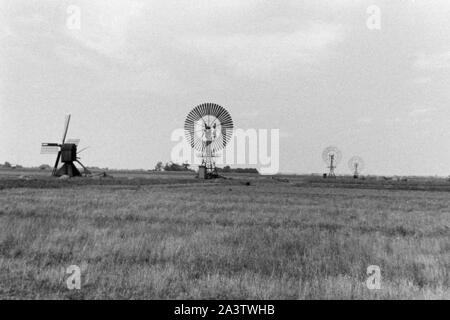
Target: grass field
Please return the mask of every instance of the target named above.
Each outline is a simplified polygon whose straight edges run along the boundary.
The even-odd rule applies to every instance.
[[[7,174],[0,178],[0,298],[55,299],[348,299],[450,299],[450,183],[446,181],[413,181],[401,182],[368,180],[356,182],[349,179],[326,180],[306,177],[266,177],[236,176],[226,180],[200,181],[189,175],[150,175],[139,177],[118,177],[106,180],[78,179],[64,181],[38,177],[25,180]],[[80,290],[67,290],[65,269],[71,265],[79,265],[82,271],[82,286]],[[380,290],[369,290],[366,285],[368,265],[379,265],[382,277]]]

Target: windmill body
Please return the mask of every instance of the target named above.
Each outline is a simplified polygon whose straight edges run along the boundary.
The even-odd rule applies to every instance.
[[[81,176],[81,174],[74,164],[74,162],[77,162],[77,146],[74,144],[66,143],[61,145],[61,162],[63,163],[62,167],[57,170],[55,176],[59,176],[66,175],[71,176],[69,177]]]

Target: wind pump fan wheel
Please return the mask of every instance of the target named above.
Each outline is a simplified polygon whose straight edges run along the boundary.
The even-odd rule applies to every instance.
[[[214,103],[204,103],[197,106],[189,112],[184,124],[185,138],[193,149],[201,152],[202,164],[199,169],[199,178],[210,178],[218,175],[215,165],[214,158],[217,152],[225,148],[227,144],[231,139],[233,132],[233,121],[230,115],[226,109],[219,105]]]
[[[191,110],[186,119],[184,126],[186,138],[192,148],[202,152],[209,148],[214,152],[218,151],[224,148],[231,138],[233,129],[233,122],[231,117],[227,110],[221,106],[213,103],[204,103]]]

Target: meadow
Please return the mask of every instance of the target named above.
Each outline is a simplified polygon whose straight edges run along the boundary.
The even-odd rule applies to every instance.
[[[191,174],[150,174],[138,176],[117,175],[114,179],[74,179],[61,181],[37,175],[26,179],[4,174],[0,178],[0,299],[450,299],[450,182],[444,179],[437,181],[425,180],[392,181],[340,179],[326,180],[316,177],[287,176],[283,177],[231,176],[227,179],[200,181]],[[81,290],[68,290],[66,268],[71,265],[80,265],[82,282]],[[369,290],[366,285],[367,269],[371,265],[378,265],[381,271],[381,290]]]

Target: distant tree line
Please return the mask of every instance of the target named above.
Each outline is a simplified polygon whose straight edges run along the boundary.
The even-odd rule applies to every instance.
[[[259,174],[258,170],[255,168],[231,168],[230,166],[226,166],[222,168],[217,168],[217,171],[220,173],[244,173]]]
[[[163,162],[159,161],[156,165],[154,171],[195,171],[191,169],[190,170],[190,165],[187,163],[179,164],[172,162],[167,162],[164,166]]]
[[[4,164],[0,164],[0,168],[9,169],[15,169],[18,168],[16,169],[24,168],[20,165],[13,165],[9,162],[7,160]]]
[[[156,165],[154,169],[154,171],[189,171],[193,172],[194,170],[191,169],[189,164],[188,163],[178,164],[173,162],[169,162],[165,164],[161,161],[159,161]],[[231,168],[230,166],[226,166],[222,168],[217,168],[218,173],[242,173],[259,174],[258,170],[255,168]]]

